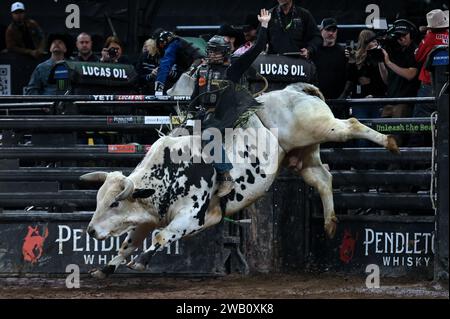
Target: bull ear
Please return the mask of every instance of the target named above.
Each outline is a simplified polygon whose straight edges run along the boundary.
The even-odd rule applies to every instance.
[[[106,172],[97,171],[99,172],[94,172],[82,175],[80,178],[81,181],[90,182],[104,182],[109,174]]]
[[[132,180],[128,178],[126,178],[122,181],[124,181],[124,189],[115,199],[117,202],[122,201],[130,197],[134,190],[134,184]]]
[[[147,198],[151,196],[155,193],[155,190],[151,189],[136,189],[132,195],[132,198],[136,199]]]

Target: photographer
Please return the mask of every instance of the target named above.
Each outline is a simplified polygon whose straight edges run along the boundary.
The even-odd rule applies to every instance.
[[[374,32],[370,30],[362,30],[359,36],[358,43],[355,55],[355,63],[350,63],[350,79],[353,84],[352,98],[368,98],[385,97],[386,93],[386,86],[381,77],[380,70],[384,65],[384,55],[382,51],[379,47],[379,43]],[[352,108],[353,114],[356,118],[376,118],[380,115],[378,109],[363,106],[359,107],[356,106]]]
[[[124,51],[122,42],[116,37],[112,36],[111,36],[109,37],[108,37],[105,43],[104,47],[102,51],[102,57],[100,61],[102,62],[109,63],[114,63],[129,64],[129,62],[127,58],[123,56],[123,51]]]
[[[383,44],[386,47],[381,49],[384,56],[384,63],[380,65],[380,71],[382,79],[387,86],[387,97],[394,98],[411,97],[415,97],[419,88],[418,73],[419,67],[414,54],[417,47],[413,42],[413,38],[417,31],[416,27],[410,22],[406,20],[397,20],[394,24],[393,28],[389,31],[386,39]],[[412,106],[407,104],[398,104],[394,105],[386,105],[383,110],[382,117],[409,117],[412,113]]]

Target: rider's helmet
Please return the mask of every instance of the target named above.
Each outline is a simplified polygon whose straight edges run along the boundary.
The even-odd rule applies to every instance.
[[[230,60],[231,52],[231,44],[226,40],[224,36],[215,35],[208,41],[206,49],[207,57],[209,63],[216,64],[222,64]]]

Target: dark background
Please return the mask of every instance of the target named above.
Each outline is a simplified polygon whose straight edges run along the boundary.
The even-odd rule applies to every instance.
[[[145,38],[146,40],[158,26],[175,31],[177,26],[186,25],[218,25],[225,23],[240,25],[244,23],[246,15],[252,13],[257,14],[260,8],[271,8],[278,3],[274,0],[247,0],[243,1],[217,0],[189,0],[183,1],[163,0],[84,0],[80,1],[70,0],[42,0],[38,1],[24,0],[29,16],[37,21],[47,34],[58,32],[67,32],[75,36],[83,30],[94,35],[95,49],[100,50],[106,37],[112,34],[105,17],[109,15],[119,36],[127,44],[127,53],[132,54],[138,51]],[[316,0],[296,0],[295,3],[309,9],[319,24],[323,18],[333,16],[337,19],[340,24],[365,24],[365,20],[369,13],[364,13],[367,5],[373,3],[379,5],[381,10],[381,17],[386,17],[391,24],[396,18],[408,18],[418,25],[425,24],[425,14],[432,9],[441,8],[448,3],[444,0],[367,0],[363,1],[345,0],[320,1]],[[10,6],[15,0],[1,0],[0,5],[0,50],[4,49],[4,30],[10,22]],[[79,5],[81,12],[81,29],[66,29],[65,20],[68,15],[65,11],[67,5],[73,3]],[[341,33],[340,41],[356,39],[355,33]],[[198,35],[202,33],[215,33],[214,30],[179,35]]]

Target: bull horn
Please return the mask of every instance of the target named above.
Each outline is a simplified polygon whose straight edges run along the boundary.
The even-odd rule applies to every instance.
[[[124,181],[124,190],[114,199],[117,201],[122,201],[130,197],[131,195],[134,191],[134,184],[132,180],[128,178],[125,178]]]
[[[108,175],[108,173],[107,172],[97,171],[99,172],[94,172],[82,175],[80,178],[81,181],[90,182],[104,182],[106,179]]]

